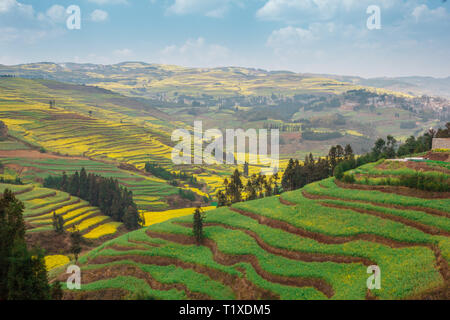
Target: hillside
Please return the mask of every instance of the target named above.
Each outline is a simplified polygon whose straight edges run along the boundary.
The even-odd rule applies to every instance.
[[[161,299],[367,299],[442,298],[448,294],[450,250],[450,201],[447,193],[419,191],[410,188],[373,185],[373,179],[389,176],[394,178],[418,170],[427,175],[445,174],[448,180],[450,172],[447,163],[432,161],[420,164],[383,161],[367,164],[349,173],[357,175],[358,181],[353,184],[346,184],[331,178],[308,185],[302,189],[269,198],[235,204],[230,208],[220,208],[206,213],[205,238],[203,246],[196,246],[192,233],[192,217],[177,218],[136,231],[107,242],[81,258],[84,285],[81,292],[65,292],[65,298],[99,299],[104,297],[117,299],[131,297],[136,293]],[[381,290],[367,291],[367,268],[371,265],[378,265],[381,270]]]
[[[203,94],[222,97],[242,95],[269,95],[275,92],[285,94],[318,93],[340,93],[361,87],[324,77],[316,77],[285,71],[267,71],[260,69],[254,69],[234,67],[214,68],[191,68],[169,65],[150,64],[142,62],[124,62],[113,65],[101,65],[66,63],[62,64],[48,63],[39,63],[11,66],[0,66],[0,74],[32,78],[42,78],[64,82],[93,85],[132,96],[155,98],[162,95],[169,97],[185,95],[199,97]]]
[[[142,169],[146,160],[156,161],[167,167],[171,147],[170,134],[175,128],[191,128],[195,119],[203,121],[204,129],[215,128],[279,128],[281,132],[281,155],[285,160],[293,156],[302,159],[309,151],[316,155],[324,155],[331,146],[351,144],[358,153],[366,152],[376,138],[388,132],[399,140],[422,133],[424,128],[439,127],[448,119],[450,106],[447,100],[438,98],[422,98],[355,85],[323,77],[290,73],[239,68],[195,69],[139,63],[124,63],[111,66],[43,63],[0,68],[0,73],[29,77],[34,79],[0,77],[0,107],[8,108],[8,112],[0,114],[10,128],[31,143],[62,154],[100,158],[129,163]],[[50,130],[67,139],[63,147],[60,142],[47,142],[50,138],[47,133],[32,132],[43,129],[32,125],[37,119],[46,121]],[[72,131],[80,129],[90,134],[99,143],[90,145]],[[36,113],[18,114],[18,110],[11,112],[11,107],[16,105],[28,108]],[[117,147],[111,148],[110,141],[120,141]],[[60,131],[60,126],[70,128],[70,132]],[[139,81],[146,83],[145,90],[140,87]],[[49,106],[50,100],[56,103],[52,110]],[[46,78],[59,80],[43,80],[37,78]],[[64,118],[60,124],[53,123]],[[76,83],[71,85],[60,81]],[[222,91],[214,91],[216,86]]]

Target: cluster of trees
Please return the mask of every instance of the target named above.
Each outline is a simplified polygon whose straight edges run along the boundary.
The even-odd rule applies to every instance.
[[[171,180],[175,179],[174,175],[171,172],[160,166],[158,164],[147,162],[145,165],[145,171],[159,178],[170,181]]]
[[[17,177],[14,179],[5,179],[4,177],[0,177],[0,183],[10,184],[17,185],[23,185],[23,183],[20,178],[21,177]],[[1,163],[0,165],[1,167]]]
[[[356,159],[353,155],[348,158],[344,157],[338,161],[332,170],[333,174],[338,180],[342,180],[348,183],[352,183],[355,181],[354,176],[350,175],[345,175],[344,172],[353,169],[370,162],[375,162],[381,159],[395,158],[396,156],[397,141],[394,137],[389,135],[385,140],[381,138],[377,139],[371,151],[357,158]]]
[[[416,153],[420,153],[428,151],[432,149],[432,142],[433,138],[450,138],[450,122],[447,122],[445,128],[439,128],[437,131],[433,129],[428,130],[425,134],[416,138],[414,136],[410,136],[398,149],[396,155],[399,157],[408,155]]]
[[[281,184],[284,191],[296,190],[310,183],[324,179],[331,176],[336,167],[341,163],[345,161],[352,161],[355,159],[352,147],[348,145],[344,147],[339,145],[331,147],[327,157],[315,160],[312,154],[306,157],[303,164],[296,160],[290,159],[287,167],[284,173]]]
[[[138,228],[142,223],[142,219],[137,209],[137,206],[134,201],[132,192],[127,189],[120,186],[117,179],[107,178],[90,173],[88,175],[83,167],[79,173],[78,172],[68,177],[65,172],[60,177],[48,176],[44,181],[44,187],[62,190],[89,202],[93,206],[99,207],[102,213],[110,217],[114,220],[119,222],[123,222],[127,229],[134,230]]]
[[[438,138],[450,138],[450,123],[449,121],[446,125],[446,128],[442,129],[438,129],[438,130],[435,137]]]
[[[334,131],[336,132],[316,132],[308,130],[307,130],[302,133],[302,138],[305,140],[319,141],[323,141],[340,138],[343,136],[340,132]]]
[[[28,249],[25,240],[25,225],[23,217],[24,204],[14,197],[14,195],[10,190],[6,189],[0,199],[0,300],[37,300],[62,299],[62,290],[58,281],[52,286],[49,285],[45,265],[43,251],[38,248]]]
[[[185,181],[190,185],[194,187],[200,188],[204,185],[198,182],[196,177],[183,171],[178,172],[172,172],[162,167],[155,163],[147,162],[145,165],[145,171],[157,177],[171,182],[169,183],[174,186],[178,186],[178,182],[175,180],[177,179]]]
[[[193,201],[197,200],[196,199],[195,193],[190,190],[179,189],[179,194],[181,198],[186,199],[193,202]]]
[[[381,159],[387,159],[430,150],[433,137],[449,137],[450,123],[446,124],[446,129],[430,130],[422,136],[417,138],[413,137],[408,138],[404,144],[398,147],[396,139],[389,134],[386,139],[378,138],[371,151],[359,157],[355,157],[352,147],[348,144],[344,147],[339,145],[331,147],[327,157],[315,159],[312,154],[306,157],[303,164],[291,158],[281,180],[281,188],[277,185],[278,175],[269,178],[259,175],[252,175],[245,186],[242,182],[240,172],[236,169],[232,176],[224,181],[225,190],[217,193],[218,206],[228,206],[238,202],[255,199],[278,194],[282,191],[289,191],[299,189],[310,183],[324,179],[333,175],[338,179],[348,183],[355,183],[354,175],[345,174],[345,172],[370,162],[375,162]],[[441,177],[432,178],[419,173],[415,175],[404,175],[397,181],[389,181],[385,184],[400,185],[430,191],[448,191],[448,181]],[[244,175],[248,176],[248,165],[247,162],[244,166]],[[245,191],[248,197],[242,196]]]
[[[449,133],[450,123],[446,123],[446,129],[440,129],[437,131],[431,129],[423,135],[416,138],[413,136],[409,137],[405,142],[397,148],[397,143],[396,139],[389,135],[385,140],[381,138],[377,139],[371,151],[357,158],[341,162],[334,170],[334,175],[337,179],[352,183],[356,180],[350,175],[345,175],[344,172],[355,168],[370,162],[375,162],[381,159],[391,159],[397,157],[401,157],[417,153],[425,152],[431,150],[433,137],[444,136]],[[427,177],[423,177],[420,174],[416,175],[405,175],[398,182],[387,180],[385,184],[400,185],[430,191],[442,191],[446,190],[445,186],[441,186],[442,184],[446,185],[447,181],[443,181],[440,177],[433,179]]]
[[[274,123],[269,123],[265,122],[263,126],[264,129],[272,130],[273,129],[277,129],[281,132],[299,132],[302,130],[302,126],[300,125],[294,124]]]
[[[225,190],[218,190],[217,195],[218,207],[229,206],[237,202],[254,200],[260,198],[280,194],[281,190],[279,186],[279,178],[278,174],[269,177],[259,174],[258,175],[254,174],[248,178],[247,183],[244,185],[241,178],[241,174],[237,168],[229,179],[224,179],[224,184]],[[246,193],[247,197],[244,197],[244,193]]]

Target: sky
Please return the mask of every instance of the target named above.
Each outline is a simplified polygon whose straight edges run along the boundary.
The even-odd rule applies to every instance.
[[[68,62],[110,64],[126,61],[138,61],[196,67],[240,66],[273,70],[287,70],[296,72],[350,75],[365,77],[429,76],[438,77],[450,77],[450,1],[440,0],[0,0],[0,64],[9,65],[42,61],[63,63]],[[66,22],[71,17],[66,11],[72,4],[80,7],[80,29],[69,29]],[[372,20],[374,11],[368,11],[369,6],[377,6],[380,10],[379,20]],[[368,20],[380,23],[379,28],[368,28]]]

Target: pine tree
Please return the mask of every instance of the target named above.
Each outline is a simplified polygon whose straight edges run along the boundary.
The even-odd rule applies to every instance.
[[[138,229],[142,222],[141,218],[138,211],[136,207],[132,206],[129,206],[126,211],[123,217],[123,222],[125,226],[128,230],[134,230]]]
[[[13,193],[9,189],[5,189],[3,196],[0,200],[0,300],[4,300],[8,298],[8,273],[10,266],[10,258],[12,254],[14,246],[18,242],[24,241],[25,233],[25,225],[22,213],[23,213],[24,207],[23,203],[16,199]]]
[[[72,195],[75,196],[79,196],[80,184],[80,177],[78,171],[76,171],[74,175],[71,178],[69,182],[69,188],[68,192]]]
[[[353,150],[350,144],[347,144],[345,147],[344,153],[345,155],[345,159],[348,160],[353,160],[354,158]]]
[[[82,236],[77,226],[72,227],[74,228],[73,232],[70,235],[71,244],[70,251],[70,252],[74,255],[75,259],[76,264],[78,261],[78,257],[82,250]]]
[[[68,178],[65,171],[64,171],[62,176],[61,185],[61,190],[65,191],[66,193],[68,190],[69,186],[68,182]]]
[[[53,214],[53,226],[56,233],[60,234],[64,233],[64,220],[62,216],[63,215],[57,215],[55,211]]]
[[[10,260],[11,261],[8,272],[7,281],[8,295],[7,300],[48,300],[50,297],[50,288],[48,284],[47,271],[45,267],[44,256],[43,252],[36,249],[30,252],[26,247],[25,241],[17,241],[14,246]]]
[[[240,173],[238,169],[236,169],[231,177],[230,181],[228,184],[226,188],[226,194],[227,198],[231,204],[239,202],[242,200],[242,196],[241,192],[243,191],[243,185],[240,177],[241,177]]]
[[[247,162],[245,162],[243,171],[243,175],[246,177],[250,176],[249,175],[249,163]]]
[[[8,300],[48,300],[50,297],[50,288],[48,284],[47,271],[45,267],[44,256],[43,251],[36,249],[32,251],[28,251],[26,246],[25,241],[17,241],[12,252],[11,259],[11,264],[8,271]]]
[[[193,233],[196,240],[197,245],[201,245],[203,242],[204,237],[203,230],[204,217],[204,213],[200,207],[197,207],[194,213],[193,218]]]
[[[79,194],[80,198],[85,199],[83,200],[88,200],[88,191],[89,183],[87,175],[85,168],[82,168],[80,172],[80,176],[79,181],[80,181],[79,190]]]

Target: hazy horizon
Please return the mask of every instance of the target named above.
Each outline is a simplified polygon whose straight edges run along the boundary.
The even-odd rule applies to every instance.
[[[252,67],[233,65],[221,65],[212,67],[190,66],[181,65],[175,64],[167,64],[150,62],[135,60],[125,60],[119,62],[107,64],[98,63],[90,62],[82,62],[64,61],[60,62],[52,61],[37,61],[27,62],[16,64],[4,64],[0,63],[0,65],[10,67],[14,67],[23,65],[40,64],[45,63],[61,65],[67,64],[86,65],[94,65],[111,66],[123,64],[128,63],[142,63],[142,64],[167,66],[170,65],[184,68],[193,69],[210,69],[233,68],[239,68],[259,70],[267,72],[286,72],[305,75],[309,74],[314,75],[332,76],[339,77],[352,77],[364,79],[368,80],[373,79],[388,79],[411,78],[417,77],[418,78],[431,78],[441,80],[445,79],[450,78],[450,74],[447,76],[437,77],[430,75],[415,75],[417,74],[409,75],[381,76],[377,77],[364,77],[359,75],[351,74],[336,74],[330,73],[308,72],[299,72],[291,70],[283,69],[268,69],[260,67]]]

